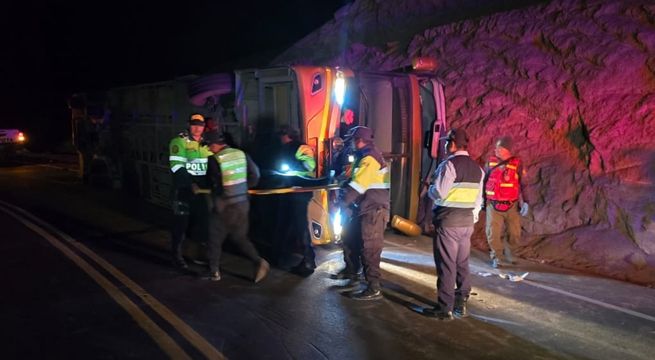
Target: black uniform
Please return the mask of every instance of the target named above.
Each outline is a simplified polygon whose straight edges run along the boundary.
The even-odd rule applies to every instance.
[[[187,231],[191,232],[191,238],[201,243],[206,243],[208,238],[208,217],[209,209],[206,195],[200,194],[194,195],[192,191],[192,183],[201,188],[206,187],[205,173],[207,156],[211,153],[206,146],[201,144],[202,140],[198,141],[193,140],[188,133],[184,132],[170,142],[170,164],[173,177],[172,196],[173,217],[171,227],[172,249],[175,264],[180,267],[187,267],[182,254],[182,245]]]
[[[384,230],[389,219],[389,199],[388,168],[380,152],[379,152],[372,143],[356,152],[356,159],[350,181],[344,190],[342,205],[344,211],[351,212],[349,223],[345,230],[343,246],[346,267],[342,273],[354,276],[363,264],[364,274],[368,283],[368,287],[363,293],[357,294],[353,297],[364,299],[372,299],[380,297],[380,260],[384,237]]]
[[[278,216],[279,241],[274,251],[282,258],[297,248],[301,251],[303,258],[301,262],[291,270],[297,273],[304,276],[311,274],[316,267],[315,260],[315,254],[311,242],[308,220],[308,205],[314,195],[310,192],[306,193],[296,193],[281,195],[280,198]],[[299,151],[304,144],[295,140],[281,146],[281,158],[283,163],[288,165],[291,171],[297,171],[301,173],[309,171],[308,166],[302,161],[303,156],[298,157]]]

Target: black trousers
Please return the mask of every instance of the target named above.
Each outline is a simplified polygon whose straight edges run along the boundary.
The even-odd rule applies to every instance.
[[[365,277],[369,284],[369,287],[379,288],[381,275],[380,267],[381,255],[384,239],[384,231],[389,218],[388,208],[379,208],[360,215],[354,214],[345,231],[343,244],[344,254],[344,260],[346,264],[346,271],[352,273],[357,273],[363,265]]]
[[[300,250],[303,256],[303,262],[311,268],[315,268],[315,253],[311,241],[311,234],[309,233],[308,214],[308,206],[311,199],[311,194],[304,194],[300,193],[281,196],[277,215],[278,219],[277,224],[278,231],[274,252],[276,261],[284,259],[296,249]]]
[[[442,227],[437,223],[435,223],[436,230],[433,242],[434,256],[438,279],[437,280],[438,300],[439,306],[452,312],[456,297],[464,299],[468,299],[471,289],[470,275],[469,266],[470,248],[471,246],[470,239],[474,229],[473,226],[467,227]]]
[[[190,190],[183,189],[178,192],[176,200],[178,205],[174,212],[171,231],[172,247],[173,256],[180,258],[182,257],[182,248],[185,235],[189,234],[192,239],[200,243],[205,243],[208,241],[209,213],[207,196],[201,194],[197,195],[193,195]]]
[[[237,203],[214,208],[210,217],[210,232],[208,254],[210,271],[214,272],[219,271],[220,260],[222,253],[222,247],[224,242],[228,237],[242,254],[250,260],[257,266],[261,259],[256,249],[250,240],[248,235],[249,227],[249,201],[243,201]]]

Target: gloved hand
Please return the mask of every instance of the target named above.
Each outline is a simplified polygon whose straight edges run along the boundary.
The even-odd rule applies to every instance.
[[[353,214],[353,210],[349,207],[342,206],[341,209],[341,215],[344,223],[350,220]]]
[[[477,223],[479,220],[479,213],[481,209],[482,208],[475,208],[471,211],[473,212],[473,217],[474,223]]]
[[[528,215],[529,211],[529,207],[528,203],[524,202],[523,202],[522,206],[521,204],[520,214],[522,217],[526,217]]]

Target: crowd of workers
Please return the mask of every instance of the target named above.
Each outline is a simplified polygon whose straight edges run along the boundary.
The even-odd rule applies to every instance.
[[[496,268],[513,262],[511,251],[520,238],[520,216],[526,216],[529,209],[522,186],[525,171],[519,158],[512,155],[512,141],[510,137],[500,137],[495,145],[495,155],[490,158],[484,170],[468,154],[469,136],[463,129],[451,129],[443,139],[448,157],[438,165],[429,184],[428,196],[433,200],[434,256],[438,278],[437,285],[438,294],[436,307],[424,310],[424,314],[444,320],[467,316],[466,304],[471,290],[469,274],[470,239],[481,210],[486,210],[486,233],[490,251],[490,265]],[[215,281],[220,280],[220,259],[224,241],[229,238],[241,253],[254,264],[253,279],[258,282],[265,278],[270,268],[268,261],[262,258],[249,238],[249,202],[248,189],[254,187],[260,179],[260,170],[248,154],[237,148],[212,120],[207,120],[199,113],[190,116],[189,130],[181,133],[170,142],[170,164],[173,177],[173,209],[174,219],[171,233],[173,262],[176,267],[188,268],[182,253],[183,240],[191,227],[206,229],[191,234],[207,244],[208,269],[201,277]],[[345,267],[331,278],[349,280],[343,288],[352,290],[349,297],[359,300],[376,300],[382,298],[380,263],[385,229],[389,221],[390,177],[389,166],[375,145],[373,130],[364,126],[349,126],[349,132],[342,134],[354,153],[350,170],[344,174],[338,203],[345,225],[342,245]],[[307,209],[312,192],[285,195],[286,212],[276,231],[279,235],[277,243],[273,244],[276,263],[284,251],[296,246],[303,258],[289,270],[302,276],[311,276],[316,266],[307,219]],[[316,162],[313,149],[302,142],[296,129],[285,126],[278,129],[280,156],[288,174],[310,177],[315,176]],[[509,235],[507,243],[502,242],[504,228]],[[203,189],[211,189],[208,196]]]

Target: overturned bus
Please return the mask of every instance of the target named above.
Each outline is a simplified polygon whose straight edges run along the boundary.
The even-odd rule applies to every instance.
[[[178,133],[186,128],[188,115],[197,112],[218,119],[221,129],[232,137],[235,143],[248,151],[263,170],[275,170],[276,161],[270,158],[272,146],[276,145],[275,129],[285,124],[298,129],[302,140],[314,149],[316,163],[315,178],[324,180],[322,186],[332,181],[334,154],[343,143],[341,138],[347,129],[361,124],[374,129],[374,141],[390,165],[391,189],[391,214],[421,222],[424,217],[420,208],[422,186],[444,151],[438,140],[444,133],[446,125],[443,84],[431,73],[411,72],[357,72],[333,67],[317,66],[282,66],[273,68],[240,70],[232,74],[216,74],[204,76],[191,76],[163,82],[110,89],[105,95],[103,123],[99,128],[98,142],[90,170],[110,178],[109,182],[137,193],[148,201],[164,206],[170,206],[171,179],[168,161],[168,142]],[[314,245],[330,243],[338,236],[331,225],[334,204],[327,186],[314,191],[308,214],[310,231]],[[277,192],[259,189],[252,192],[259,198]],[[74,125],[85,120],[78,110]],[[347,111],[354,115],[348,121],[343,115]]]

